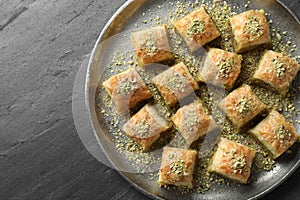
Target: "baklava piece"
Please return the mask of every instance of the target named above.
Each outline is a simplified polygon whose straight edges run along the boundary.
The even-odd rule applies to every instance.
[[[160,167],[158,184],[161,186],[166,186],[171,185],[179,187],[193,188],[194,185],[193,176],[195,165],[197,153],[197,151],[193,150],[188,150],[176,148],[166,147],[164,147],[162,157],[161,167]]]
[[[204,6],[201,6],[186,16],[179,20],[174,24],[175,27],[179,33],[184,39],[190,51],[194,51],[200,48],[200,47],[213,40],[220,36],[220,33],[214,23],[210,17],[207,13]]]
[[[203,68],[202,68],[200,72],[200,76],[198,77],[199,81],[200,81],[220,87],[224,87],[228,90],[230,90],[233,86],[239,75],[241,70],[242,56],[237,54],[225,51],[221,49],[214,48],[210,48],[205,59]]]
[[[253,92],[250,86],[249,86],[245,84],[238,88],[233,91],[220,102],[219,106],[226,114],[228,118],[233,124],[238,129],[239,129],[245,125],[253,119],[260,114],[262,114],[266,109],[266,105],[260,101],[256,95]]]
[[[229,19],[229,23],[232,33],[233,47],[234,45],[235,52],[239,53],[248,50],[252,49],[257,46],[262,44],[271,43],[271,40],[269,26],[267,21],[263,10],[250,10],[243,13],[236,15]]]
[[[199,88],[198,84],[197,83],[189,72],[187,68],[183,63],[180,63],[159,74],[152,79],[153,82],[161,94],[164,98],[165,102],[170,106],[172,106],[176,104],[179,100],[187,96],[193,92],[194,90]]]
[[[285,94],[288,90],[291,83],[295,78],[300,68],[300,66],[297,61],[282,53],[278,53],[270,50],[267,50],[261,59],[258,68],[254,74],[253,77],[254,82],[258,82],[263,84],[263,85],[271,87],[271,89],[275,90],[281,94]]]
[[[186,105],[181,108],[172,116],[172,120],[176,127],[183,137],[188,144],[190,144],[197,140],[199,138],[205,135],[210,131],[211,131],[216,128],[216,125],[212,117],[206,114],[202,104],[199,99],[194,101],[194,102],[188,105]]]
[[[128,113],[130,109],[136,107],[140,103],[151,98],[152,96],[150,92],[143,81],[140,76],[134,68],[131,68],[117,75],[113,76],[103,83],[103,87],[107,90],[116,108],[116,110],[119,114],[123,114]]]
[[[172,60],[173,56],[169,41],[168,35],[167,28],[163,25],[135,32],[132,33],[131,38],[134,49],[135,52],[137,56],[137,60],[140,66],[143,66],[150,63],[156,63],[168,60]]]
[[[149,149],[154,142],[159,138],[161,134],[171,128],[171,126],[165,119],[160,116],[159,115],[155,105],[152,105],[148,104],[145,106],[131,118],[128,122],[124,124],[123,129],[123,130],[126,134],[128,136],[133,139],[142,146],[143,150],[145,151],[149,150]]]
[[[296,131],[295,127],[287,121],[286,120],[281,114],[276,111],[272,111],[268,116],[252,129],[249,132],[253,134],[272,154],[275,158],[279,157],[281,155],[289,148],[293,145],[298,138],[298,134]]]
[[[253,149],[247,146],[228,140],[224,138],[220,138],[220,139],[217,145],[217,149],[213,156],[210,164],[207,171],[216,173],[228,178],[236,181],[240,183],[246,184],[250,175],[251,171],[251,166],[256,153]]]

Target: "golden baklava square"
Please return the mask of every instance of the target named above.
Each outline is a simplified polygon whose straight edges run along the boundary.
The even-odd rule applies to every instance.
[[[172,60],[173,59],[173,55],[170,44],[168,36],[168,32],[166,26],[162,25],[163,26],[159,26],[138,31],[131,34],[131,39],[137,58],[137,60],[140,66],[143,66],[150,63],[156,63],[168,60]]]
[[[123,114],[128,113],[131,109],[135,107],[140,103],[151,98],[153,96],[148,89],[140,76],[134,68],[131,68],[127,70],[110,78],[104,82],[103,82],[102,86],[107,90],[115,106],[116,110],[119,114]]]
[[[193,92],[194,90],[199,88],[198,84],[197,83],[189,72],[186,66],[182,62],[178,64],[159,74],[152,79],[153,82],[168,105],[171,106],[175,105],[179,100],[187,96]]]
[[[149,149],[154,142],[159,138],[161,134],[171,128],[171,126],[165,119],[160,116],[155,105],[149,104],[145,106],[139,111],[134,115],[131,118],[128,122],[124,124],[123,129],[123,130],[126,134],[128,136],[134,140],[141,145],[144,150],[145,151],[150,150]]]
[[[220,36],[220,33],[211,18],[206,11],[204,6],[201,6],[186,16],[179,20],[175,22],[174,26],[182,37],[183,37],[190,51],[194,51],[200,48],[200,47],[213,40]]]
[[[263,85],[271,87],[271,89],[275,90],[281,94],[285,94],[288,90],[291,83],[296,77],[300,67],[296,60],[282,53],[275,52],[271,50],[267,50],[264,54],[261,59],[258,67],[253,76],[254,82],[261,82]]]
[[[231,29],[232,33],[233,47],[234,45],[235,52],[239,53],[248,50],[252,49],[257,46],[268,43],[271,43],[271,40],[269,26],[263,10],[250,10],[243,13],[234,16],[229,19],[229,25]]]
[[[252,129],[249,132],[253,134],[272,154],[275,158],[279,157],[281,155],[293,145],[297,140],[299,136],[294,126],[285,119],[281,114],[274,110],[271,113]]]
[[[172,121],[187,143],[190,144],[192,143],[209,132],[216,128],[216,125],[212,117],[208,115],[205,111],[203,106],[200,100],[195,100],[195,101],[188,105],[186,105],[179,109],[177,111],[172,117]]]
[[[217,145],[217,149],[213,156],[207,171],[216,173],[240,183],[247,184],[248,180],[251,173],[251,169],[252,163],[256,153],[253,149],[249,147],[227,139],[221,137]]]
[[[239,129],[245,125],[253,119],[260,114],[261,114],[266,110],[266,106],[254,93],[249,85],[244,84],[240,87],[236,89],[233,91],[228,95],[219,103],[219,107],[224,111],[228,118],[237,129]]]
[[[205,59],[203,68],[200,71],[199,77],[198,79],[203,82],[230,90],[234,85],[234,84],[238,77],[241,71],[242,56],[237,54],[222,50],[223,49],[211,48],[210,48]]]
[[[197,157],[197,151],[193,150],[188,150],[176,148],[168,147],[164,147],[163,151],[162,158],[161,166],[159,172],[159,178],[158,183],[160,186],[164,186],[173,185],[173,186],[189,188],[193,188],[194,184],[193,177],[194,170]]]

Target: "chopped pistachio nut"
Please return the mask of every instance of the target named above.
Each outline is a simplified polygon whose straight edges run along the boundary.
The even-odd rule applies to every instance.
[[[276,131],[275,134],[275,138],[279,140],[281,141],[279,142],[283,142],[284,141],[286,137],[290,137],[292,136],[289,130],[288,130],[282,125],[280,125]]]
[[[130,80],[126,79],[128,78],[125,78],[121,79],[121,80],[118,85],[117,92],[119,94],[123,96],[125,96],[129,95],[133,92],[139,88],[139,85],[136,79],[137,78],[134,78]]]
[[[236,157],[235,154],[236,156],[236,149],[234,149],[230,150],[230,151],[226,153],[230,155],[229,156],[230,160],[232,160],[230,168],[234,169],[234,173],[242,173],[243,170],[246,165],[246,159],[244,155],[242,154]]]
[[[248,99],[244,96],[239,100],[238,105],[236,108],[236,109],[238,113],[243,115],[247,114],[250,110],[251,109],[251,105],[249,99]]]
[[[158,48],[156,47],[157,43],[155,39],[156,38],[153,38],[150,34],[141,46],[143,50],[144,49],[145,49],[147,53],[147,56],[151,56],[155,55],[158,51]]]
[[[244,27],[243,33],[247,33],[254,37],[261,37],[259,36],[263,35],[263,25],[262,27],[261,23],[257,17],[249,17],[249,19],[246,23]]]
[[[281,41],[282,39],[281,35],[278,33],[276,33],[276,37],[278,41]]]
[[[228,152],[226,153],[229,154],[231,160],[232,158],[233,160],[235,153],[236,155],[236,149],[232,149]]]
[[[232,71],[233,63],[234,65],[233,60],[232,58],[231,58],[227,60],[223,59],[222,60],[217,62],[216,64],[219,68],[218,74],[217,77],[222,78],[227,78],[229,77],[229,73]]]
[[[172,77],[168,77],[168,80],[166,80],[166,85],[170,90],[174,90],[178,92],[184,92],[187,85],[188,85],[187,82],[186,78],[177,72],[174,72]]]
[[[279,59],[278,58],[274,58],[273,60],[272,58],[272,63],[274,64],[276,76],[279,78],[281,78],[285,77],[286,72],[287,68],[283,62]]]
[[[142,138],[146,137],[149,132],[151,128],[149,122],[144,119],[142,120],[137,124],[137,128],[136,132],[138,137]]]
[[[192,110],[192,112],[189,112],[185,113],[185,120],[184,118],[185,122],[184,120],[185,124],[184,122],[185,127],[189,130],[187,131],[193,131],[195,127],[200,121],[198,116],[198,112],[196,110]]]
[[[131,60],[129,61],[128,62],[129,65],[134,65],[134,61]]]
[[[194,36],[196,34],[201,34],[205,32],[205,23],[204,21],[194,20],[195,21],[191,21],[188,29],[186,32],[187,35],[190,36]]]
[[[180,178],[184,176],[188,176],[190,174],[187,171],[187,167],[185,161],[183,159],[179,159],[175,161],[170,164],[170,169],[172,170],[168,172],[168,174],[172,174],[171,173],[176,175],[178,179],[179,178]]]
[[[194,126],[199,123],[199,121],[198,116],[196,112],[192,112],[194,113],[189,113],[189,116],[186,123],[187,126]]]
[[[244,155],[240,155],[242,156],[238,156],[232,163],[231,168],[233,168],[235,173],[242,173],[243,169],[246,165],[246,159]]]

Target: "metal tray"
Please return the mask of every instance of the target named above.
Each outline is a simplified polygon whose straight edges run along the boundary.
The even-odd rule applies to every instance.
[[[150,25],[141,23],[145,19],[149,19],[149,15],[144,17],[143,13],[154,9],[160,16],[164,16],[166,12],[163,7],[158,9],[158,5],[171,1],[163,1],[159,0],[155,1],[145,0],[129,0],[119,8],[119,9],[108,22],[99,37],[90,58],[86,79],[85,92],[85,98],[86,108],[89,113],[89,117],[92,128],[95,134],[94,140],[97,140],[97,145],[99,145],[110,161],[112,166],[116,168],[124,178],[140,191],[145,194],[154,199],[249,199],[256,199],[261,197],[271,191],[286,180],[294,171],[299,166],[300,160],[299,144],[295,144],[295,149],[292,154],[285,154],[278,159],[275,169],[269,172],[263,172],[256,176],[257,180],[247,185],[239,186],[234,185],[227,186],[223,186],[222,192],[214,192],[212,189],[204,194],[194,193],[182,194],[177,190],[168,190],[159,188],[155,180],[148,180],[144,174],[131,173],[126,170],[128,166],[119,160],[120,158],[114,156],[112,148],[112,143],[105,129],[102,125],[103,122],[97,118],[95,103],[97,86],[102,82],[104,77],[102,75],[105,71],[110,59],[110,55],[115,48],[121,48],[131,44],[128,35],[135,28],[135,23],[140,22],[139,28],[147,27]],[[228,1],[228,4],[234,3],[242,8],[240,12],[250,9],[259,9],[263,8],[266,12],[271,14],[273,22],[282,30],[287,30],[296,45],[300,47],[300,27],[299,22],[283,4],[274,0],[252,0],[247,9],[243,7],[249,0],[241,0],[239,1]],[[121,37],[112,37],[121,33],[127,40]],[[300,55],[300,48],[293,53]],[[298,75],[296,82],[297,86],[300,80]],[[296,126],[298,132],[300,132],[300,127]]]

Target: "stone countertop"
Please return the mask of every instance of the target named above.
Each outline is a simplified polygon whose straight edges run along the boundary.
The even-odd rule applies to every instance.
[[[26,199],[30,200],[39,199],[117,199],[136,200],[148,198],[133,188],[114,170],[102,164],[90,155],[81,142],[78,136],[74,125],[72,113],[72,92],[75,76],[82,62],[87,59],[94,45],[101,30],[112,15],[126,0],[113,1],[105,0],[98,1],[92,0],[79,1],[75,0],[8,0],[0,0],[0,107],[0,199]],[[264,198],[265,200],[278,199],[285,200],[300,199],[299,193],[300,189],[300,169],[298,169],[287,181]],[[283,0],[288,7],[300,18],[300,0]]]

